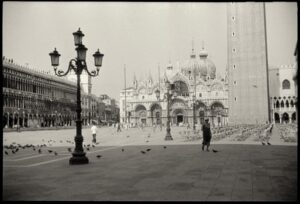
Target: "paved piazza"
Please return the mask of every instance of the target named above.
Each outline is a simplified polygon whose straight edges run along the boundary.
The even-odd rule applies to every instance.
[[[77,200],[96,201],[174,201],[184,200],[189,201],[272,201],[297,200],[297,143],[289,143],[281,141],[277,127],[275,127],[270,141],[272,145],[263,146],[257,139],[251,137],[244,141],[238,142],[229,137],[217,141],[213,140],[211,148],[219,152],[207,152],[201,150],[201,140],[192,138],[186,128],[173,127],[171,131],[174,141],[164,141],[165,130],[153,130],[152,128],[123,130],[120,134],[111,126],[98,129],[97,139],[98,145],[87,147],[93,141],[90,129],[84,127],[83,131],[85,150],[90,162],[86,165],[69,165],[70,154],[68,148],[74,148],[75,129],[13,132],[4,132],[3,145],[18,144],[22,145],[31,144],[37,146],[35,151],[31,148],[20,149],[14,155],[10,149],[3,149],[3,200],[67,201]],[[37,145],[47,144],[41,148],[43,152],[39,155]],[[49,153],[48,149],[54,151]],[[101,158],[96,157],[101,154]]]

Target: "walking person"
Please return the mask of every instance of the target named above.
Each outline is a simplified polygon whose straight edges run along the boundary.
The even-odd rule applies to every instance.
[[[92,125],[91,129],[93,138],[92,142],[95,143],[96,143],[96,139],[97,129],[97,125],[96,127],[95,122],[92,122],[93,125]]]
[[[206,151],[209,151],[209,148],[212,135],[211,136],[211,131],[210,126],[209,119],[205,119],[205,122],[202,127],[203,137],[202,150],[204,151],[205,146],[207,146]]]

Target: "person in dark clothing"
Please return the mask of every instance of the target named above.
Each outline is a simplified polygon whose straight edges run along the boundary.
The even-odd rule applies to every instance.
[[[211,132],[210,128],[209,119],[206,119],[205,122],[202,127],[203,135],[203,139],[202,148],[203,152],[206,144],[207,147],[206,150],[209,151],[210,142],[211,138]]]

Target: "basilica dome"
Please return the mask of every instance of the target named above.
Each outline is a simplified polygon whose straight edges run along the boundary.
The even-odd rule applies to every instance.
[[[187,75],[191,74],[193,77],[195,71],[196,76],[200,76],[203,80],[210,79],[215,79],[216,75],[216,67],[214,63],[209,59],[207,58],[208,54],[207,51],[202,48],[201,52],[200,50],[199,58],[196,58],[196,55],[192,52],[191,56],[190,54],[190,59],[183,63],[182,66],[182,72]]]
[[[200,59],[199,58],[200,70],[200,74],[201,78],[205,78],[204,79],[209,77],[211,79],[215,79],[216,77],[216,67],[214,63],[209,59],[207,58],[208,54],[204,49],[202,49],[199,55]]]

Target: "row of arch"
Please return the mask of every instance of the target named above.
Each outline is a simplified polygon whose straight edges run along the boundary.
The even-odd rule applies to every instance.
[[[16,113],[4,113],[3,116],[3,127],[6,128],[12,128],[17,127],[17,126],[22,128],[37,127],[42,127],[69,126],[73,126],[75,125],[76,117],[76,113],[68,114],[25,114],[14,112]],[[96,118],[95,114],[88,115],[87,113],[82,113],[81,120],[82,118],[82,125],[89,125],[91,122],[91,120],[95,120]]]
[[[71,115],[65,115],[45,114],[28,114],[8,113],[4,113],[3,118],[3,126],[6,128],[13,128],[18,126],[23,128],[32,127],[44,127],[63,126],[69,126],[74,125],[75,118],[75,114]]]
[[[280,118],[280,114],[275,112],[274,115],[274,119],[275,123],[291,123],[296,122],[297,119],[296,112],[295,112],[290,115],[287,113],[286,112],[281,115],[281,116]]]
[[[138,123],[143,123],[154,124],[160,124],[167,119],[166,116],[166,111],[163,117],[163,111],[161,105],[157,103],[153,103],[147,111],[146,107],[142,104],[138,104],[134,109],[134,112],[129,114],[129,117],[132,117]],[[195,107],[195,123],[197,124],[198,122],[203,123],[205,117],[211,117],[211,121],[216,121],[216,123],[221,123],[221,119],[224,121],[222,118],[227,118],[227,114],[224,112],[225,108],[221,102],[215,102],[211,105],[208,108],[203,102],[199,101]],[[194,115],[193,112],[193,107],[189,107],[185,105],[179,105],[172,106],[177,102],[183,100],[176,100],[171,103],[170,107],[171,111],[170,110],[170,115],[172,122],[177,124],[180,123],[192,123]]]
[[[276,101],[273,105],[274,105],[274,108],[283,108],[288,107],[286,108],[293,107],[295,106],[295,104],[294,100],[280,100],[282,101],[277,100]]]
[[[205,103],[199,100],[197,100],[196,103],[196,109],[211,110],[217,110],[224,109],[225,108],[222,102],[218,101],[213,102],[210,106],[205,105]],[[162,109],[161,105],[155,102],[156,103],[151,104],[150,108],[149,106],[149,111],[151,111],[151,112],[156,109]],[[145,106],[142,104],[137,104],[134,109],[135,112],[137,112],[141,110],[147,110]],[[186,103],[182,100],[180,99],[176,99],[171,101],[170,107],[175,103],[177,102]]]

